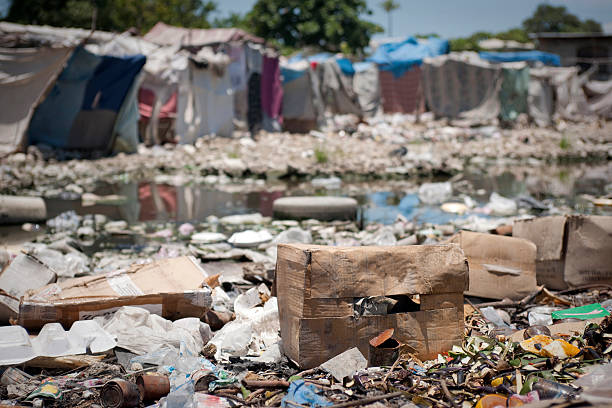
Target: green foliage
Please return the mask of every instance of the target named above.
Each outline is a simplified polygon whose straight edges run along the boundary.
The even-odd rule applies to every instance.
[[[147,32],[158,20],[170,25],[194,28],[209,28],[208,17],[216,8],[216,4],[212,1],[198,0],[14,0],[8,13],[7,20],[18,23],[29,24],[90,28],[94,7],[98,8],[96,28],[101,30],[114,31],[123,31],[133,27],[137,28],[142,33]]]
[[[537,8],[533,16],[523,21],[523,28],[528,32],[602,32],[602,26],[593,20],[587,20],[583,22],[576,16],[568,12],[566,6],[559,6],[557,7],[546,4],[540,4]]]
[[[400,6],[398,3],[393,0],[382,0],[380,4],[384,11],[388,13],[389,13],[399,8]]]
[[[341,44],[345,43],[347,49],[353,52],[359,52],[369,44],[370,37],[375,33],[382,32],[382,28],[376,24],[363,20],[360,16],[373,14],[364,0],[258,0],[251,11],[247,15],[248,26],[254,34],[267,39],[275,39],[282,47],[301,48],[307,46],[312,46],[335,53],[341,50]]]
[[[496,34],[495,37],[503,40],[510,41],[508,40],[516,41],[520,43],[524,43],[531,42],[526,31],[520,28],[513,28],[506,31]]]
[[[231,12],[227,17],[219,18],[218,17],[213,20],[212,26],[219,28],[240,28],[248,31],[248,24],[246,20],[245,15],[239,14],[241,13]]]
[[[512,40],[522,43],[526,43],[530,41],[528,33],[535,32],[601,32],[602,28],[599,23],[591,19],[580,21],[580,19],[567,11],[566,7],[562,6],[556,7],[544,4],[540,4],[537,8],[533,15],[529,18],[523,21],[522,28],[513,28],[499,33],[477,32],[468,37],[452,39],[449,41],[451,51],[481,51],[477,43],[483,39],[496,38],[503,40]]]
[[[320,164],[327,163],[329,158],[327,152],[324,148],[318,147],[314,149],[314,151],[316,162]]]
[[[570,148],[571,146],[571,144],[567,135],[563,135],[563,136],[560,141],[560,143],[559,145],[562,150],[566,150]]]

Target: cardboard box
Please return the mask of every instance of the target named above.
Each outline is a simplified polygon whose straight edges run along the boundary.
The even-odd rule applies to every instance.
[[[405,246],[391,247],[334,247],[294,244],[279,244],[276,268],[276,285],[279,307],[281,334],[285,354],[303,368],[315,367],[352,347],[358,347],[365,357],[369,354],[368,341],[386,329],[395,328],[394,338],[412,347],[421,359],[430,359],[462,342],[463,336],[463,292],[467,287],[468,272],[466,258],[458,245]],[[412,304],[413,310],[381,315],[359,315],[355,313],[355,302],[361,298],[375,296],[398,296],[403,299],[417,296],[419,304]]]
[[[509,298],[515,300],[519,300],[537,290],[535,262],[536,256],[536,246],[528,240],[504,236],[466,231],[462,231],[450,239],[449,241],[460,245],[468,260],[469,272],[469,289],[465,294],[472,296],[495,299]]]
[[[0,324],[8,324],[9,320],[17,318],[19,313],[19,305],[21,297],[30,289],[36,289],[55,281],[57,276],[53,271],[30,255],[20,254],[0,272]]]
[[[536,265],[537,283],[543,285],[550,289],[561,290],[571,287],[576,287],[601,283],[606,284],[612,284],[612,216],[589,216],[575,215],[573,216],[555,216],[516,221],[513,228],[513,236],[527,239],[535,243],[537,247]]]
[[[143,307],[170,320],[186,317],[203,317],[212,304],[211,291],[204,283],[206,275],[196,259],[191,256],[160,260],[149,264],[134,265],[127,270],[123,270],[104,275],[98,275],[69,279],[58,284],[51,284],[37,290],[30,291],[22,298],[19,309],[19,324],[28,329],[37,329],[50,322],[59,322],[65,327],[69,327],[74,321],[88,319],[113,312],[122,306],[130,305]]]

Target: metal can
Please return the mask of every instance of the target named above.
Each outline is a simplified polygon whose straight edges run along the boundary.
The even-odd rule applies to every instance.
[[[114,379],[107,382],[103,387],[100,394],[102,405],[107,408],[137,407],[140,403],[140,394],[138,386],[136,384],[120,379]]]

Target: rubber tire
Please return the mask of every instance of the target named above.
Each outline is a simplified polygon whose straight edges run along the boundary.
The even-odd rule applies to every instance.
[[[312,196],[297,196],[295,197],[285,197],[275,200],[273,204],[273,209],[275,218],[284,219],[315,219],[324,221],[337,220],[356,220],[358,204],[355,199],[346,197]]]

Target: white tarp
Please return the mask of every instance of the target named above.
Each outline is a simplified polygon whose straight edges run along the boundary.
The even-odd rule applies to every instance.
[[[231,136],[233,131],[234,103],[231,81],[228,68],[229,58],[221,54],[215,54],[209,49],[205,48],[200,51],[196,57],[186,59],[182,68],[179,73],[179,85],[177,115],[175,130],[180,143],[193,143],[199,137],[213,134],[226,137]]]
[[[32,48],[0,49],[0,107],[0,154],[11,152],[21,146],[27,128],[34,109],[48,87],[52,84],[61,71],[73,48],[67,47],[56,48],[44,47],[42,48]]]

